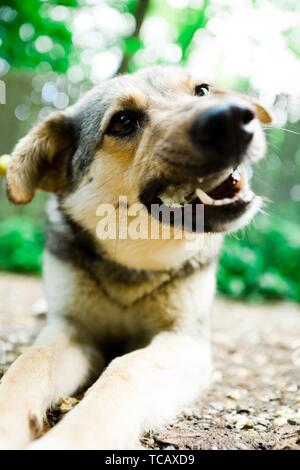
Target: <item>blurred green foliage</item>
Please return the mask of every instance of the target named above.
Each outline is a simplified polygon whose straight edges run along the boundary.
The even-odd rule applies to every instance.
[[[47,62],[52,64],[53,69],[59,72],[65,72],[68,70],[69,62],[68,58],[72,49],[72,34],[66,22],[52,20],[50,13],[51,9],[58,6],[64,6],[73,8],[78,6],[77,0],[59,0],[44,2],[37,0],[23,1],[25,0],[14,0],[6,1],[0,0],[0,27],[1,57],[7,61],[11,67],[24,68],[35,68],[42,62]],[[48,47],[48,40],[52,41],[51,47]],[[40,45],[35,44],[38,38],[40,41]]]
[[[24,273],[39,274],[41,271],[41,263],[44,240],[44,232],[43,227],[33,222],[31,218],[24,216],[15,216],[0,222],[0,238],[1,242],[0,259],[0,269],[4,270]]]
[[[268,218],[261,215],[257,217],[255,225],[250,226],[238,239],[229,236],[226,241],[222,256],[218,277],[218,290],[224,294],[237,299],[246,299],[252,301],[284,299],[300,302],[300,274],[299,270],[300,250],[300,228],[297,224],[290,222],[283,222],[278,218]]]

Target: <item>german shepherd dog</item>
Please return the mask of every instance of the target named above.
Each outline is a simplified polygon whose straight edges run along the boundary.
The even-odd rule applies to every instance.
[[[74,105],[64,111],[52,114],[19,142],[12,153],[7,176],[8,199],[17,204],[30,203],[37,188],[53,193],[49,201],[46,250],[44,260],[44,280],[48,309],[47,322],[33,346],[16,360],[3,378],[0,388],[0,447],[4,449],[138,449],[140,434],[163,425],[197,397],[209,384],[211,373],[209,314],[214,297],[216,267],[224,236],[248,223],[261,205],[261,198],[252,193],[245,168],[262,157],[266,146],[261,124],[272,122],[269,113],[254,99],[213,87],[179,67],[153,67],[128,75],[115,77],[91,90]],[[82,401],[42,438],[34,440],[47,410],[61,398],[89,386]],[[144,237],[130,236],[130,226],[138,217],[140,225],[169,228],[169,236]],[[112,208],[108,222],[116,215],[117,234],[110,236],[99,227],[103,204]],[[173,214],[168,221],[151,211],[152,205]],[[183,214],[186,205],[192,208],[186,218],[187,226],[176,216]],[[196,225],[197,207],[202,209],[202,230]],[[120,216],[127,210],[129,223],[125,227]],[[138,216],[129,210],[136,204],[142,207]],[[194,237],[178,237],[179,231]]]

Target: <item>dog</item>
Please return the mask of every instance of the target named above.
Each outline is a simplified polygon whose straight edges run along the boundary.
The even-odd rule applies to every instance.
[[[217,88],[190,74],[182,67],[157,66],[126,75],[115,77],[91,90],[74,105],[61,112],[55,112],[31,130],[15,147],[10,160],[7,176],[7,195],[14,204],[29,204],[37,189],[51,192],[47,214],[47,237],[44,261],[44,280],[48,309],[47,322],[32,347],[15,361],[3,378],[0,388],[0,448],[5,449],[137,449],[142,432],[163,426],[185,406],[194,401],[208,387],[212,370],[210,346],[210,311],[214,296],[217,264],[225,233],[237,230],[249,222],[260,207],[262,199],[252,192],[245,167],[263,157],[266,147],[262,125],[272,122],[269,112],[255,99]],[[36,433],[41,429],[46,411],[62,397],[89,386],[82,401],[45,435],[35,440]],[[169,237],[130,237],[119,216],[127,209],[129,222],[135,223],[137,216],[129,211],[135,203],[140,206],[139,224],[151,224],[156,228],[169,227]],[[106,236],[99,228],[99,207],[105,203],[117,216],[117,236]],[[202,207],[203,222],[200,229],[195,222],[197,207]],[[165,209],[169,220],[151,212],[151,206]],[[178,222],[177,214],[183,215],[185,204],[192,209]],[[194,237],[179,237],[178,233],[188,233]]]

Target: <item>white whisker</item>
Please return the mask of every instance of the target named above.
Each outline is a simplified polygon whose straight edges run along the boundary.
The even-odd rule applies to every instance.
[[[295,131],[290,129],[279,127],[264,127],[264,130],[281,130],[295,135],[299,135],[300,137],[300,132]]]

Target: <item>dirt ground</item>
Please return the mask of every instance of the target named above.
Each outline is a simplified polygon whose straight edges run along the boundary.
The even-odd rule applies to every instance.
[[[300,449],[300,306],[284,303],[257,305],[249,305],[217,298],[213,314],[213,347],[215,368],[213,384],[208,392],[194,405],[182,411],[180,415],[161,432],[144,436],[142,442],[146,448],[175,449]],[[44,322],[43,315],[34,313],[32,307],[37,299],[41,298],[41,281],[29,277],[1,274],[0,279],[0,371],[4,372],[17,355],[26,349]],[[56,410],[49,413],[48,422],[53,423],[75,404],[76,400],[64,399]]]

